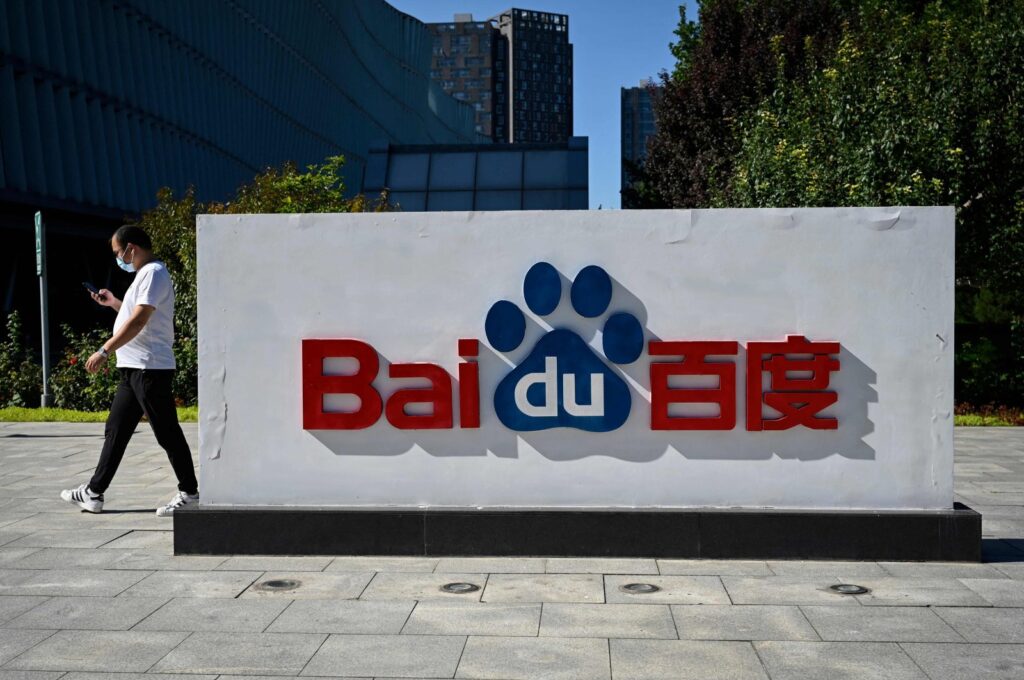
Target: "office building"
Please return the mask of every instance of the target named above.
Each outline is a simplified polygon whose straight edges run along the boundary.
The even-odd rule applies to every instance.
[[[476,129],[499,143],[558,143],[567,141],[573,135],[573,55],[567,15],[512,8],[484,22],[475,22],[469,14],[457,14],[454,22],[427,24],[434,36],[432,76],[450,95],[472,103],[476,110]]]
[[[460,145],[391,145],[382,143],[371,146],[364,185],[368,194],[388,187],[390,201],[404,211],[582,210],[588,209],[588,138],[574,137],[563,142],[539,143]]]
[[[632,181],[629,170],[631,164],[635,166],[642,165],[646,157],[647,140],[656,133],[656,128],[652,102],[652,91],[657,89],[648,79],[640,81],[639,87],[621,88],[621,190],[625,191]],[[622,207],[630,207],[624,203]]]
[[[0,312],[22,309],[28,329],[38,328],[38,286],[36,282],[32,213],[42,208],[49,228],[51,327],[68,320],[91,326],[99,317],[82,291],[81,280],[123,288],[125,280],[114,267],[106,240],[115,227],[154,205],[157,190],[166,185],[179,195],[193,185],[200,200],[225,200],[262,170],[291,160],[301,167],[341,153],[346,157],[345,182],[351,192],[360,191],[370,140],[383,138],[400,144],[458,144],[487,140],[475,133],[473,108],[446,95],[430,78],[431,35],[423,24],[380,0],[319,0],[312,2],[245,0],[193,2],[158,0],[4,0],[0,5],[0,235]]]

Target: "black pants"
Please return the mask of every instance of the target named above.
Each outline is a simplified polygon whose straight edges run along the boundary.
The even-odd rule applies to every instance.
[[[108,488],[120,464],[130,439],[143,414],[147,416],[159,444],[166,451],[178,481],[178,490],[193,494],[198,493],[198,484],[189,447],[178,422],[172,390],[173,370],[128,369],[122,368],[120,381],[105,428],[105,440],[98,465],[88,487],[94,492],[102,493]]]

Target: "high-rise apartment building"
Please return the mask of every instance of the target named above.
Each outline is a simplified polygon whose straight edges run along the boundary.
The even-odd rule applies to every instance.
[[[472,104],[476,109],[477,131],[488,135],[496,142],[563,142],[573,135],[572,106],[572,46],[568,38],[568,15],[512,8],[484,22],[474,22],[469,14],[457,14],[453,23],[428,24],[434,35],[432,76],[448,94]]]
[[[655,134],[656,128],[651,95],[652,85],[650,80],[641,80],[639,87],[621,88],[621,189],[625,190],[632,182],[628,168],[629,164],[641,164],[645,158],[648,138]]]

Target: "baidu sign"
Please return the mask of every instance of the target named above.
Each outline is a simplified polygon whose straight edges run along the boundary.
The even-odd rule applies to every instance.
[[[220,505],[319,505],[348,507],[946,509],[952,507],[953,214],[946,208],[202,216],[199,221],[201,477],[205,503]]]

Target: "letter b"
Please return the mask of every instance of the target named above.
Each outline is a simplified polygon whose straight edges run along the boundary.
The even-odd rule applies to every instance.
[[[307,430],[350,430],[367,428],[377,422],[381,415],[383,406],[381,397],[372,384],[379,370],[379,360],[376,350],[369,344],[353,339],[303,339],[302,344],[303,428]],[[326,412],[323,408],[323,398],[324,394],[353,394],[359,398],[361,404],[357,410],[349,412]],[[359,367],[356,373],[348,375],[323,375],[323,362],[324,358],[354,358],[358,363]]]

